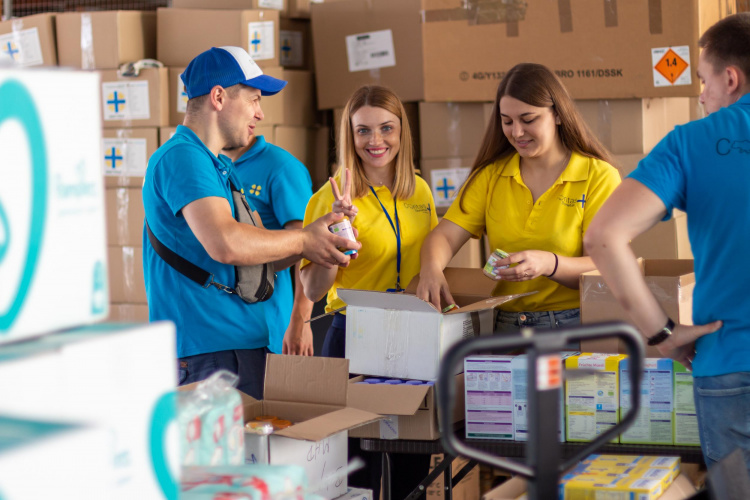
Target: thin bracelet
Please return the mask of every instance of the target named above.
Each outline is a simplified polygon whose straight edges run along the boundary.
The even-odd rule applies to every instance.
[[[559,262],[557,254],[553,252],[549,252],[552,253],[555,258],[555,265],[553,270],[551,274],[545,276],[549,278],[553,276],[556,272],[558,268],[558,264]]]

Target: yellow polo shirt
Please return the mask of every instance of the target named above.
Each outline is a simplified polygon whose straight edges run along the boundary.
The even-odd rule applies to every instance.
[[[328,293],[326,313],[346,305],[337,295],[338,288],[384,291],[395,287],[397,275],[396,266],[397,256],[396,236],[376,197],[369,190],[364,197],[353,200],[359,211],[353,224],[359,233],[358,241],[362,244],[358,258],[352,260],[347,268],[339,268],[334,284]],[[438,224],[434,201],[430,188],[421,177],[417,177],[414,195],[406,200],[398,200],[397,204],[401,237],[401,285],[404,289],[420,270],[420,250],[425,237]],[[334,199],[329,181],[314,194],[307,205],[304,221],[305,226],[331,211]],[[375,191],[395,225],[394,201],[388,187],[380,186]],[[311,263],[303,258],[302,267]]]
[[[618,171],[606,162],[573,152],[567,166],[555,183],[535,202],[521,175],[518,154],[501,159],[483,169],[469,187],[464,200],[465,214],[459,206],[460,193],[444,217],[479,238],[486,230],[491,249],[499,248],[510,253],[526,250],[541,250],[553,252],[561,256],[576,257],[583,256],[583,237],[592,219],[604,202],[621,182]],[[539,277],[528,281],[516,282],[499,281],[493,295],[505,295],[537,291],[538,293],[511,301],[500,308],[512,312],[556,311],[580,307],[579,291],[565,287],[546,277]]]

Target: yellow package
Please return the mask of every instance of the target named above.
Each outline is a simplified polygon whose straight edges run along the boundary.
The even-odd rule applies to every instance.
[[[598,500],[604,498],[608,500],[656,500],[663,492],[662,484],[657,480],[638,478],[624,478],[580,475],[568,480],[563,483],[564,500]]]
[[[593,468],[589,468],[577,473],[577,475],[592,476],[599,476],[617,478],[635,478],[656,480],[660,482],[664,491],[670,486],[674,479],[672,471],[668,469],[651,468],[643,467],[629,467],[607,466],[594,466]]]
[[[622,468],[635,467],[649,469],[666,469],[672,471],[672,479],[676,478],[680,471],[680,457],[642,456],[620,455],[592,455],[581,462],[590,470],[612,470],[612,468]]]

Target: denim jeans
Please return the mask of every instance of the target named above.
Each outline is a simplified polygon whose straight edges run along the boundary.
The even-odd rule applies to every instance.
[[[521,328],[530,327],[542,329],[555,328],[560,328],[568,326],[576,326],[580,324],[580,308],[555,311],[527,312],[517,312],[499,311],[496,318],[495,329],[495,334],[516,334],[520,333]],[[580,343],[576,342],[565,345],[565,349],[571,351],[578,351],[580,348]]]
[[[321,357],[345,358],[346,329],[346,316],[340,313],[335,313],[332,323],[327,332],[322,349]]]
[[[221,351],[196,355],[178,359],[178,377],[179,385],[184,385],[204,380],[218,370],[225,369],[240,376],[237,388],[256,399],[263,399],[263,394],[266,356],[270,351],[266,347],[254,349],[242,349]]]
[[[711,466],[737,448],[742,448],[746,463],[750,469],[750,372],[739,372],[725,375],[694,378],[694,396],[702,451],[707,466]]]

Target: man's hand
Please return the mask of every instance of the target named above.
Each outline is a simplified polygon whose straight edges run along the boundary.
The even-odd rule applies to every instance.
[[[695,343],[697,339],[707,334],[713,333],[722,327],[722,321],[716,321],[705,325],[676,325],[670,336],[663,342],[657,346],[658,351],[665,357],[668,357],[679,362],[688,369],[692,371],[692,363],[695,353]]]
[[[314,356],[313,337],[310,323],[299,322],[292,320],[284,335],[283,343],[282,354],[286,354],[306,356]]]
[[[350,256],[345,255],[339,248],[347,250],[359,250],[362,245],[358,242],[349,240],[340,236],[336,236],[328,230],[329,226],[344,219],[342,214],[329,213],[305,227],[302,231],[304,236],[302,257],[327,269],[331,269],[336,266],[346,267],[350,260]]]

